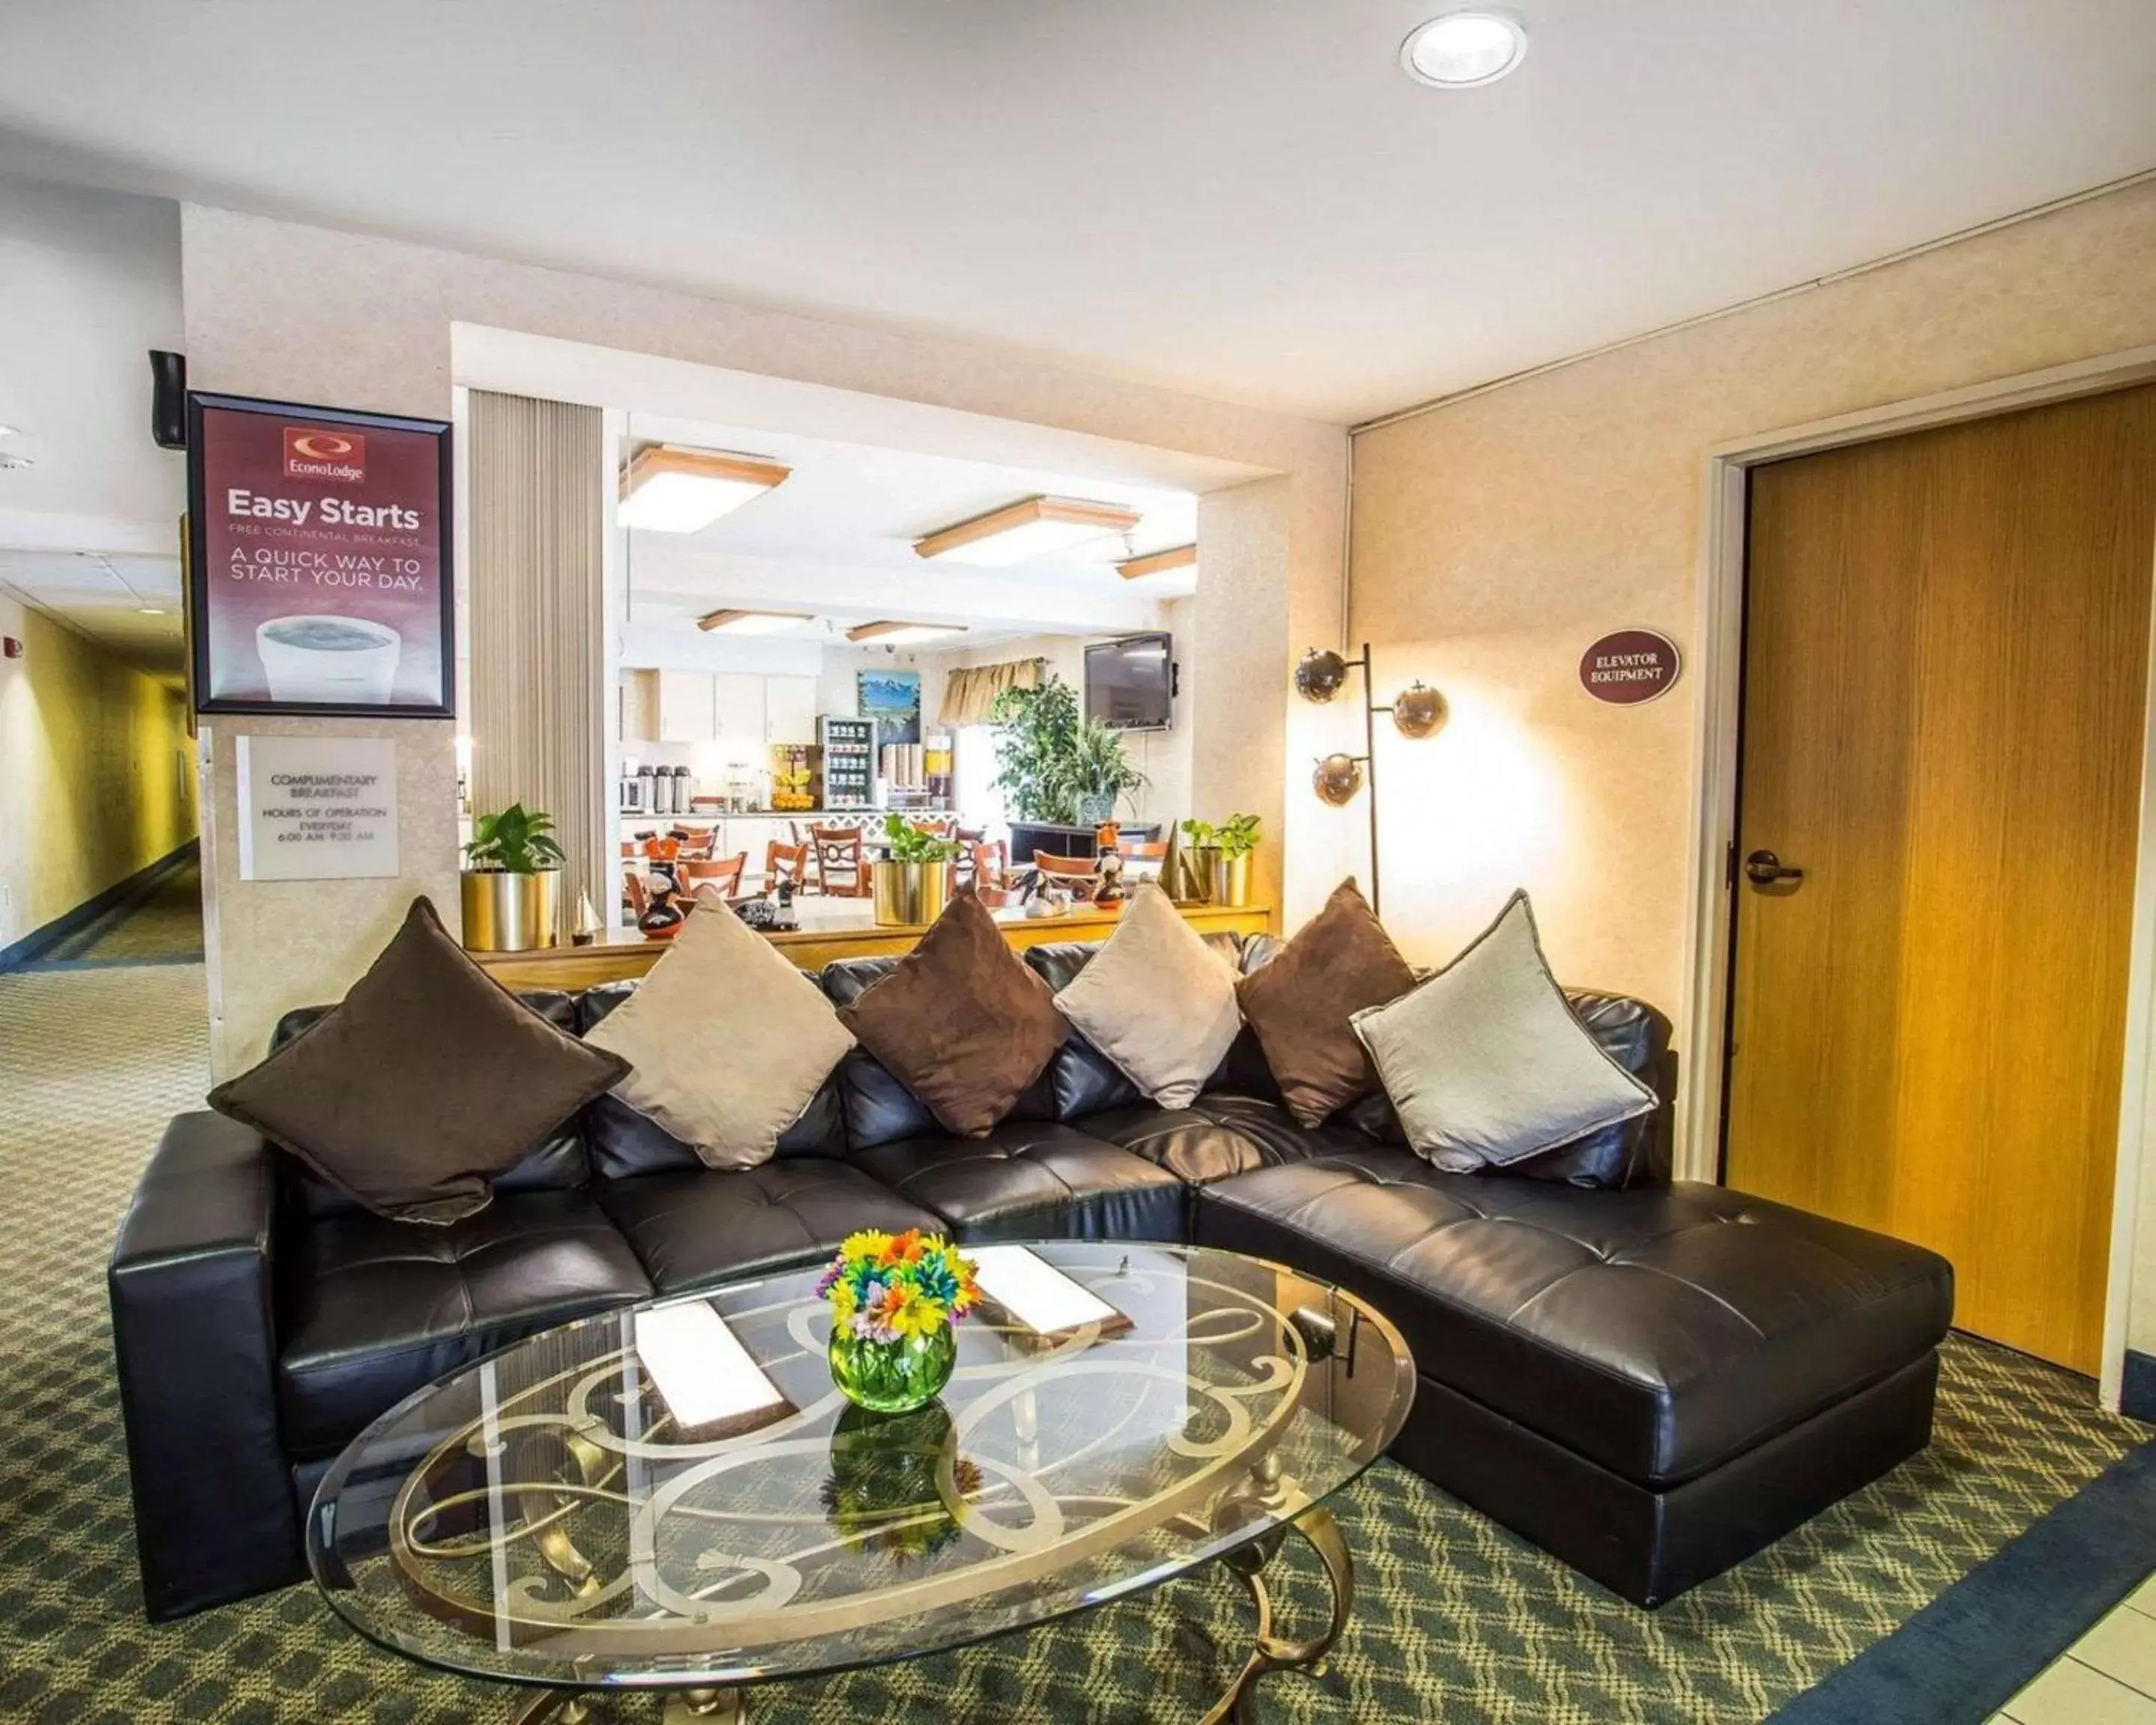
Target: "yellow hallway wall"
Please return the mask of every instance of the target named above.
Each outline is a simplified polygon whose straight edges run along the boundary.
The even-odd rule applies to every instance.
[[[8,901],[0,915],[0,947],[16,942],[182,845],[197,833],[194,780],[182,697],[86,638],[40,613],[0,598],[0,632],[25,643],[21,660],[0,660],[0,880]]]

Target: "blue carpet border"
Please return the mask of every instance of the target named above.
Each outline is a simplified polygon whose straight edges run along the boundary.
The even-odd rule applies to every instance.
[[[2143,1444],[2033,1525],[1885,1638],[1771,1716],[1773,1725],[1970,1725],[1989,1717],[2147,1578],[2156,1565],[2156,1444]]]

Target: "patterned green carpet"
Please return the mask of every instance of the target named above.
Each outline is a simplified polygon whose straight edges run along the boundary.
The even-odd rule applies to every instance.
[[[102,1281],[103,1261],[137,1171],[168,1113],[198,1102],[205,1084],[203,976],[198,967],[156,965],[0,976],[0,1367],[8,1387],[0,1419],[0,1719],[53,1725],[353,1722],[408,1725],[506,1720],[506,1691],[423,1672],[359,1642],[304,1587],[158,1629],[141,1619]],[[1398,1468],[1384,1463],[1336,1506],[1359,1564],[1357,1615],[1322,1679],[1278,1676],[1260,1692],[1266,1722],[1732,1722],[1759,1720],[1883,1635],[2148,1435],[2145,1427],[2092,1411],[2087,1382],[1980,1343],[1951,1346],[1933,1450],[1741,1568],[1651,1616],[1633,1610]],[[1248,1605],[1239,1584],[1218,1573],[964,1653],[761,1692],[751,1709],[759,1725],[999,1725],[1015,1721],[1190,1722],[1209,1706],[1248,1645]],[[1322,1583],[1304,1558],[1286,1594],[1290,1631],[1317,1619]],[[619,1702],[606,1718],[656,1722],[649,1699]]]

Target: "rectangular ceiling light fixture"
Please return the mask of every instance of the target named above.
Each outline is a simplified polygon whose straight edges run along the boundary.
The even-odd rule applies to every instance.
[[[654,444],[637,451],[621,476],[619,518],[622,525],[634,529],[670,532],[695,532],[785,481],[792,470],[768,460],[667,444]]]
[[[885,620],[860,624],[846,630],[846,639],[850,642],[896,646],[924,642],[966,634],[966,626]]]
[[[699,619],[697,627],[704,632],[721,632],[739,635],[767,635],[783,632],[801,623],[814,621],[814,614],[735,608],[716,610]]]
[[[1151,553],[1118,562],[1116,566],[1119,573],[1127,580],[1134,580],[1194,567],[1198,561],[1198,547],[1194,544]]]
[[[914,542],[920,557],[1004,567],[1131,529],[1141,520],[1140,513],[1125,506],[1038,495],[949,527]]]

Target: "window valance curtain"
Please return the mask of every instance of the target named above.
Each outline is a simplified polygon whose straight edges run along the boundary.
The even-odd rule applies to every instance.
[[[938,716],[939,725],[949,727],[988,723],[994,701],[1009,689],[1034,689],[1040,685],[1040,660],[1028,660],[953,670],[947,676]]]

